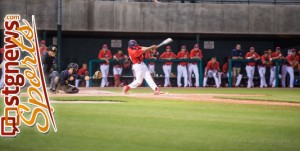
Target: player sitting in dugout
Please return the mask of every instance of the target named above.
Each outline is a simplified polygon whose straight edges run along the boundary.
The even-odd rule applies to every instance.
[[[77,71],[78,76],[87,76],[89,75],[87,63],[83,63],[81,68]],[[85,81],[87,80],[77,79],[75,81],[75,87],[77,87],[77,89],[80,85],[81,83],[81,86],[89,87],[89,80]]]

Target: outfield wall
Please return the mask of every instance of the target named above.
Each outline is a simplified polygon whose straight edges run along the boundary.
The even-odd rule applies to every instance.
[[[300,5],[273,5],[253,4],[249,5],[245,4],[220,4],[166,3],[156,4],[152,3],[124,2],[116,2],[93,0],[62,0],[62,26],[64,31],[98,31],[121,32],[145,32],[174,33],[219,33],[242,34],[283,34],[300,35],[300,27],[298,22],[300,19]],[[23,17],[29,19],[34,14],[37,18],[38,29],[43,30],[56,30],[56,0],[45,1],[37,0],[2,0],[0,3],[1,8],[0,17],[3,18],[5,14],[18,13]]]

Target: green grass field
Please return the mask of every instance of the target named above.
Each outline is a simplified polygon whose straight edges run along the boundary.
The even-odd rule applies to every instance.
[[[284,106],[232,104],[223,103],[164,100],[142,99],[126,97],[52,97],[53,100],[71,100],[118,101],[123,103],[107,104],[52,104],[56,111],[55,116],[59,131],[55,134],[52,130],[47,134],[42,134],[37,131],[36,127],[31,127],[21,126],[21,133],[15,138],[0,138],[0,151],[14,151],[18,150],[29,151],[38,151],[42,150],[51,151],[79,151],[92,150],[97,151],[101,150],[108,151],[162,151],[166,150],[170,151],[211,150],[261,150],[265,151],[272,150],[286,150],[284,151],[300,150],[300,107]],[[237,94],[263,94],[267,96],[247,97],[242,97],[242,99],[246,99],[293,102],[300,102],[300,89],[189,89],[177,89],[162,89],[170,93]],[[136,89],[131,93],[139,93],[152,92],[149,89]],[[108,88],[102,90],[119,92],[121,89]],[[1,107],[0,112],[3,113],[3,101],[0,102]]]

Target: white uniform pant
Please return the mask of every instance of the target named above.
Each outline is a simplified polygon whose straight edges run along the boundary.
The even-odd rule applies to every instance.
[[[83,81],[80,79],[76,79],[75,82],[75,87],[77,87],[78,89],[80,81]],[[85,87],[89,87],[89,80],[85,81],[86,83]]]
[[[247,88],[250,88],[254,86],[253,79],[255,70],[255,66],[248,66],[247,64],[246,69],[248,79],[248,83]]]
[[[272,85],[270,86],[275,87],[276,83],[276,75],[275,77],[276,71],[276,66],[271,66],[270,69],[270,76],[269,85]]]
[[[219,85],[221,85],[222,81],[222,72],[218,72],[218,77]],[[229,73],[227,73],[226,76],[229,77]]]
[[[116,75],[121,75],[122,73],[122,68],[120,67],[113,67],[113,74]]]
[[[242,79],[242,74],[239,74],[237,77],[237,79],[235,85],[237,88],[240,84]],[[219,79],[221,85],[221,77],[222,73],[219,73]],[[227,72],[226,75],[227,78],[229,78],[229,72]],[[232,73],[231,75],[233,75]]]
[[[195,86],[198,87],[199,87],[199,72],[197,64],[195,64],[189,63],[188,66],[188,80],[189,86],[192,86],[192,73],[194,73],[195,77]]]
[[[282,68],[282,87],[286,87],[286,77],[287,73],[289,73],[290,79],[289,87],[293,87],[294,79],[294,71],[292,67],[292,66],[283,65]]]
[[[101,88],[102,87],[104,87],[109,85],[108,80],[109,66],[110,65],[103,64],[101,65],[100,66],[100,70],[102,74]]]
[[[148,69],[150,73],[151,74],[155,74],[155,65],[154,64],[150,64],[148,65]]]
[[[170,81],[170,77],[171,73],[172,65],[163,65],[163,70],[165,77],[164,87],[166,87],[170,85],[171,84]]]
[[[5,75],[5,60],[3,60],[1,64],[2,66],[2,72],[0,84],[0,89],[4,88],[5,87],[5,83],[4,79]]]
[[[141,64],[133,64],[132,69],[134,73],[135,77],[134,81],[131,84],[127,85],[131,88],[135,88],[142,84],[143,80],[144,79],[145,79],[147,83],[152,89],[153,90],[154,90],[158,87],[157,86],[154,81],[150,74],[150,73],[146,65],[142,62]]]
[[[216,86],[219,87],[220,87],[220,83],[218,79],[219,76],[218,75],[217,76],[218,72],[217,70],[208,70],[207,76],[208,75],[207,77],[204,77],[203,83],[203,87],[206,87],[207,85],[208,76],[209,77],[213,77],[215,81]]]
[[[188,83],[188,79],[187,70],[186,66],[178,65],[177,68],[177,83],[178,87],[181,87],[182,86],[181,81],[182,76],[184,79],[184,87],[187,87]]]
[[[260,87],[262,88],[263,87],[267,87],[267,83],[265,77],[266,71],[266,67],[264,66],[258,66],[258,69],[260,77]]]

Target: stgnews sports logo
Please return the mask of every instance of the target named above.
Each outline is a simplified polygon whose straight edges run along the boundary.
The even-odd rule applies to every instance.
[[[53,114],[55,109],[50,104],[46,88],[39,49],[35,19],[32,15],[32,25],[29,24],[27,20],[23,19],[21,21],[20,15],[16,14],[10,14],[5,16],[4,21],[4,52],[3,56],[4,63],[2,63],[2,67],[5,72],[4,79],[5,87],[0,91],[4,101],[3,114],[0,118],[1,134],[2,137],[15,137],[20,131],[21,124],[24,124],[28,126],[35,126],[42,133],[47,133],[51,125],[56,133],[57,130]],[[26,80],[29,85],[26,89],[26,96],[28,96],[27,100],[21,101],[20,94],[21,88],[25,86]],[[20,70],[20,66],[24,67],[25,70]],[[24,53],[24,58],[20,55]]]

